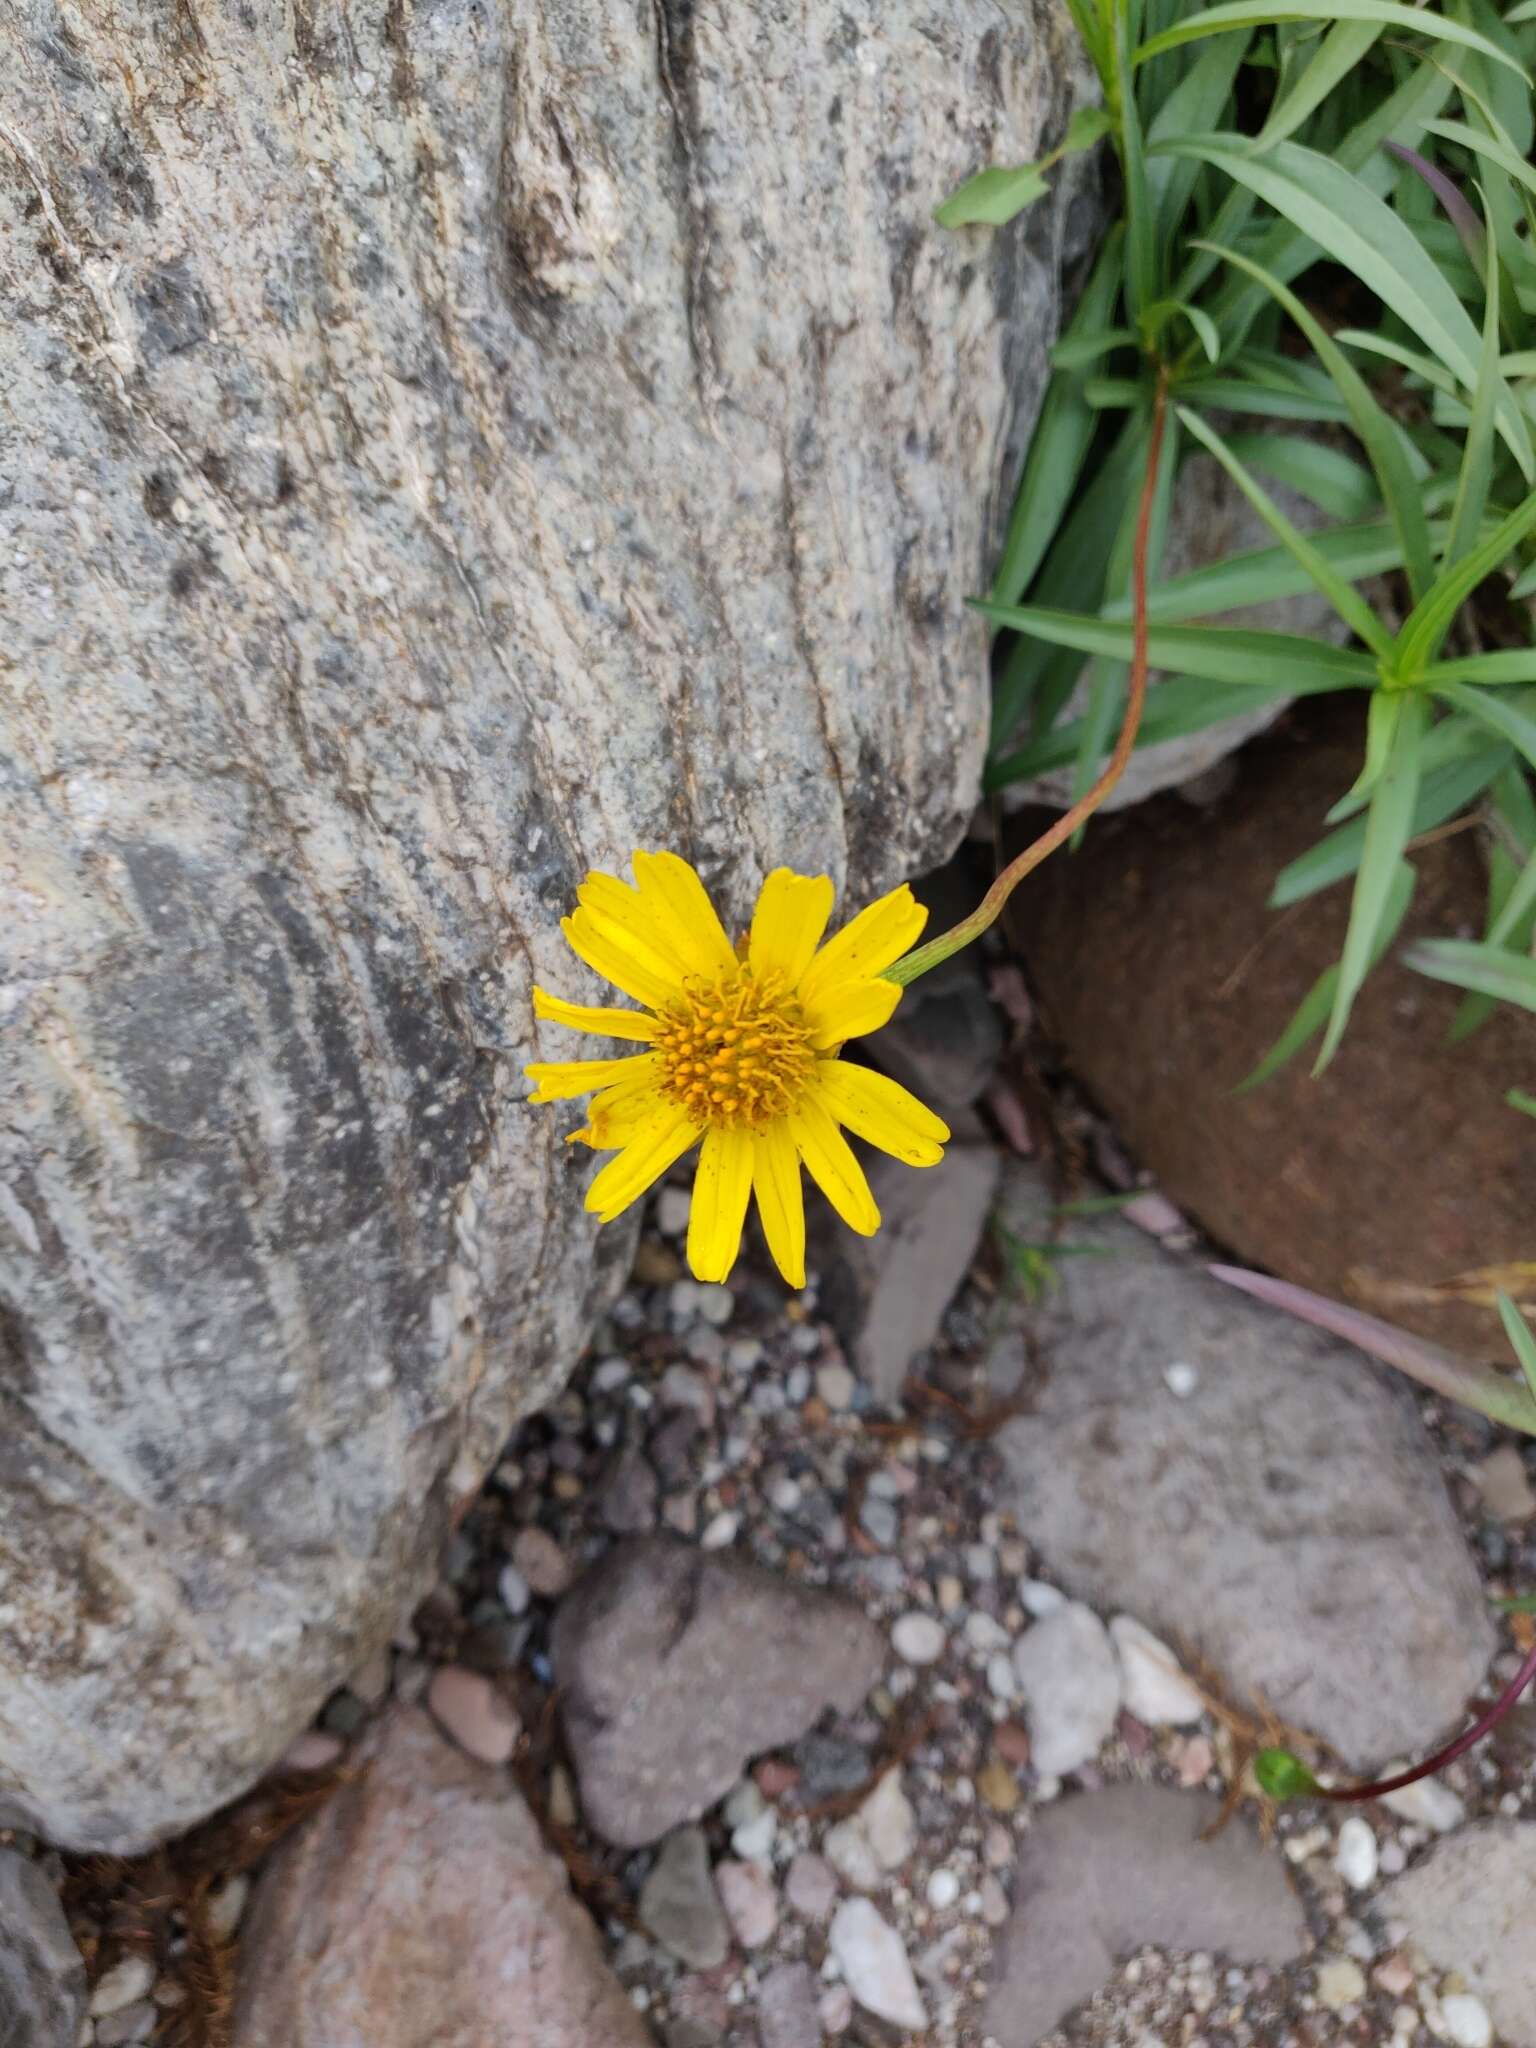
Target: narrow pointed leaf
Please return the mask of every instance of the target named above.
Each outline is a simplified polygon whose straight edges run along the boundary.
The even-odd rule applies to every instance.
[[[1338,390],[1379,483],[1382,499],[1398,533],[1406,571],[1415,598],[1426,593],[1433,578],[1432,560],[1420,492],[1394,427],[1357,370],[1306,306],[1280,280],[1235,250],[1220,252],[1231,266],[1250,277],[1273,297],[1307,337]]]
[[[1304,536],[1232,452],[1221,436],[1194,412],[1178,406],[1177,415],[1189,432],[1212,454],[1245,497],[1358,638],[1384,658],[1392,653],[1392,635],[1383,627],[1369,605],[1333,567],[1308,536]]]
[[[1490,40],[1456,22],[1395,0],[1285,0],[1281,6],[1254,6],[1237,0],[1192,15],[1140,45],[1135,60],[1138,65],[1164,52],[1208,35],[1290,21],[1366,22],[1427,35],[1471,49],[1525,76],[1523,67]]]
[[[1536,961],[1484,942],[1446,939],[1429,939],[1416,942],[1403,953],[1405,963],[1429,977],[1495,997],[1536,1012]]]
[[[1388,756],[1370,800],[1360,860],[1330,1018],[1314,1071],[1321,1072],[1335,1055],[1356,998],[1378,954],[1385,920],[1389,915],[1396,875],[1411,834],[1421,775],[1420,746],[1429,721],[1429,705],[1420,695],[1405,698],[1389,747]]]

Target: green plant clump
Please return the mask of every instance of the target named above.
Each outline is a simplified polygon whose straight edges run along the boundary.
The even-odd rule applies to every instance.
[[[1150,696],[1139,744],[1190,734],[1250,708],[1307,693],[1361,690],[1369,700],[1364,761],[1319,843],[1277,876],[1272,902],[1283,907],[1348,879],[1353,901],[1341,958],[1319,979],[1253,1078],[1259,1080],[1320,1035],[1319,1068],[1335,1053],[1364,980],[1395,940],[1413,895],[1417,839],[1466,816],[1486,827],[1489,899],[1482,938],[1423,939],[1404,955],[1414,968],[1465,989],[1455,1034],[1470,1032],[1499,999],[1536,1010],[1536,799],[1536,655],[1526,600],[1536,591],[1536,175],[1531,166],[1536,0],[1499,13],[1489,0],[1456,0],[1440,11],[1377,0],[1182,9],[1172,0],[1068,0],[1103,93],[1040,164],[982,169],[937,209],[944,226],[999,225],[1042,194],[1050,164],[1107,138],[1117,157],[1124,203],[1061,342],[985,612],[998,632],[990,790],[1069,766],[1075,797],[1091,788],[1121,719],[1133,654],[1134,531],[1140,487],[1166,404],[1151,524],[1148,657],[1166,675]],[[1219,463],[1270,530],[1274,543],[1159,583],[1156,575],[1181,462],[1202,449]],[[1348,628],[1344,645],[1199,621],[1314,587]],[[1311,501],[1320,523],[1303,533],[1275,499],[1276,482]]]

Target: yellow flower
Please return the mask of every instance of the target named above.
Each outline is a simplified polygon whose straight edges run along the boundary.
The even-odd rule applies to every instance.
[[[697,1279],[722,1282],[736,1260],[749,1197],[755,1192],[771,1254],[791,1287],[805,1285],[805,1215],[799,1171],[802,1162],[844,1221],[861,1234],[873,1234],[881,1221],[866,1178],[839,1126],[916,1167],[937,1164],[950,1133],[944,1123],[894,1080],[837,1057],[844,1043],[887,1023],[903,991],[881,974],[917,940],[927,915],[904,885],[868,907],[825,944],[820,944],[833,905],[832,881],[777,868],[762,884],[749,933],[733,947],[694,868],[674,854],[635,852],[633,888],[610,874],[590,873],[562,930],[576,956],[645,1008],[591,1008],[534,990],[534,1013],[541,1019],[648,1047],[631,1057],[528,1065],[535,1103],[592,1095],[586,1125],[571,1138],[618,1154],[598,1171],[585,1202],[606,1223],[633,1203],[681,1156],[702,1140],[688,1231],[688,1261]]]

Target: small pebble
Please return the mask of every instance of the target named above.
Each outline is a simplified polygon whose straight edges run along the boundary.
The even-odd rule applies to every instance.
[[[155,1980],[156,1971],[153,1962],[141,1954],[130,1954],[124,1957],[99,1979],[90,1997],[88,2011],[97,2018],[115,2013],[147,1997]]]
[[[1490,2048],[1494,2037],[1490,2015],[1480,2000],[1469,1993],[1458,1992],[1445,1995],[1440,2000],[1442,2017],[1448,2037],[1459,2048]]]
[[[793,1859],[785,1878],[785,1895],[795,1911],[813,1923],[819,1923],[829,1916],[837,1896],[835,1875],[822,1856],[803,1851]]]
[[[845,2032],[851,2023],[853,2012],[853,2002],[851,1994],[845,1985],[837,1984],[822,1994],[818,2009],[822,2026],[828,2036],[835,2037]]]
[[[942,1624],[936,1617],[920,1612],[909,1612],[898,1619],[892,1629],[891,1638],[896,1654],[909,1664],[922,1666],[934,1663],[943,1655],[947,1638]]]
[[[666,1186],[661,1190],[657,1199],[656,1212],[657,1227],[664,1236],[681,1237],[687,1230],[691,1208],[691,1189],[680,1186]]]
[[[499,1599],[510,1614],[516,1616],[523,1614],[530,1603],[531,1589],[527,1581],[514,1565],[508,1563],[498,1575],[497,1590]]]
[[[1435,1778],[1427,1778],[1383,1796],[1382,1803],[1401,1818],[1426,1827],[1437,1833],[1451,1832],[1466,1819],[1466,1804],[1451,1788]],[[1391,1775],[1399,1766],[1391,1765],[1384,1774]]]
[[[831,1361],[818,1368],[816,1374],[817,1392],[827,1408],[835,1412],[844,1412],[852,1406],[856,1387],[854,1375],[842,1361]]]
[[[1183,1361],[1175,1361],[1165,1369],[1163,1377],[1170,1391],[1176,1398],[1185,1399],[1194,1394],[1199,1382],[1199,1375],[1195,1366]]]
[[[244,1912],[251,1890],[251,1879],[243,1873],[237,1873],[229,1878],[209,1895],[207,1903],[207,1921],[210,1929],[219,1940],[226,1940],[232,1938]]]
[[[986,1925],[995,1928],[1003,1926],[1009,1917],[1009,1907],[1007,1897],[997,1876],[990,1873],[983,1878],[977,1894],[980,1916]]]
[[[926,1889],[927,1902],[934,1910],[943,1911],[952,1906],[960,1895],[960,1882],[954,1872],[946,1868],[940,1868],[930,1875]]]
[[[1356,1889],[1366,1888],[1375,1880],[1378,1867],[1378,1850],[1376,1838],[1368,1822],[1358,1816],[1350,1816],[1341,1824],[1335,1858],[1335,1866],[1348,1885]]]
[[[829,1935],[830,1950],[840,1966],[846,1984],[859,2005],[900,2029],[924,2031],[928,2020],[901,1937],[867,1897],[845,1899],[834,1916]]]
[[[710,1519],[699,1538],[701,1547],[706,1550],[724,1549],[734,1542],[740,1526],[740,1515],[734,1511],[723,1510]]]
[[[758,1862],[723,1860],[714,1870],[715,1885],[737,1940],[748,1950],[762,1947],[772,1938],[778,1923],[778,1899],[772,1880]]]
[[[593,1391],[601,1394],[617,1392],[628,1384],[632,1376],[631,1368],[628,1360],[621,1356],[611,1356],[599,1362],[593,1370],[590,1383]]]
[[[764,1347],[761,1341],[755,1338],[736,1338],[726,1346],[723,1363],[734,1373],[744,1375],[752,1372],[760,1362],[764,1354]]]
[[[1021,1795],[1019,1785],[1012,1769],[999,1757],[993,1756],[976,1775],[976,1792],[987,1806],[998,1813],[1011,1813],[1019,1806]]]
[[[1372,1973],[1373,1980],[1379,1988],[1395,1998],[1401,1999],[1413,1990],[1415,1980],[1414,1971],[1408,1959],[1399,1952],[1395,1952],[1379,1962]]]
[[[1319,2001],[1330,2010],[1337,2011],[1360,2000],[1366,1993],[1366,1980],[1358,1964],[1349,1957],[1338,1957],[1325,1962],[1316,1970],[1316,1988]]]
[[[154,2003],[144,2000],[122,2008],[110,2015],[96,2019],[93,2030],[93,2038],[97,2048],[134,2048],[149,2040],[160,2018],[160,2012]]]
[[[1011,1656],[1007,1650],[997,1650],[988,1660],[986,1670],[988,1688],[993,1697],[1003,1701],[1010,1701],[1016,1697],[1018,1691],[1017,1680]]]
[[[511,1561],[533,1593],[543,1598],[557,1598],[567,1590],[571,1582],[571,1567],[558,1543],[543,1529],[531,1525],[519,1531],[512,1546]]]
[[[514,1752],[522,1728],[516,1714],[485,1675],[456,1666],[444,1666],[434,1674],[427,1691],[427,1706],[439,1724],[460,1748],[486,1765],[498,1766],[508,1763]]]
[[[283,1755],[278,1768],[306,1772],[324,1770],[336,1763],[345,1752],[345,1745],[339,1736],[311,1729],[298,1738]]]
[[[899,1540],[900,1524],[898,1511],[891,1501],[875,1497],[866,1497],[860,1506],[859,1521],[866,1534],[882,1549],[891,1550]]]
[[[1036,1619],[1043,1618],[1059,1610],[1067,1604],[1066,1596],[1057,1587],[1043,1581],[1025,1579],[1020,1582],[1019,1591],[1020,1598],[1027,1612]]]

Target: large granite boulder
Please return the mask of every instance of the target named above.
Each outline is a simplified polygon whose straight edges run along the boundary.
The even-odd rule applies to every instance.
[[[962,603],[981,583],[1055,334],[1070,190],[1003,233],[937,231],[929,209],[966,172],[1049,145],[1082,89],[1066,18],[1051,2],[814,0],[794,9],[610,8],[573,0],[71,9],[22,0],[0,27],[0,374],[12,436],[0,509],[0,1020],[0,1794],[64,1844],[131,1852],[247,1787],[424,1585],[445,1526],[513,1423],[557,1386],[628,1240],[595,1235],[559,1116],[523,1110],[519,1063],[551,1046],[529,1015],[534,976],[582,993],[556,929],[582,871],[658,844],[692,855],[735,917],[776,862],[830,871],[856,902],[948,852],[975,797],[985,725],[985,632]]]

